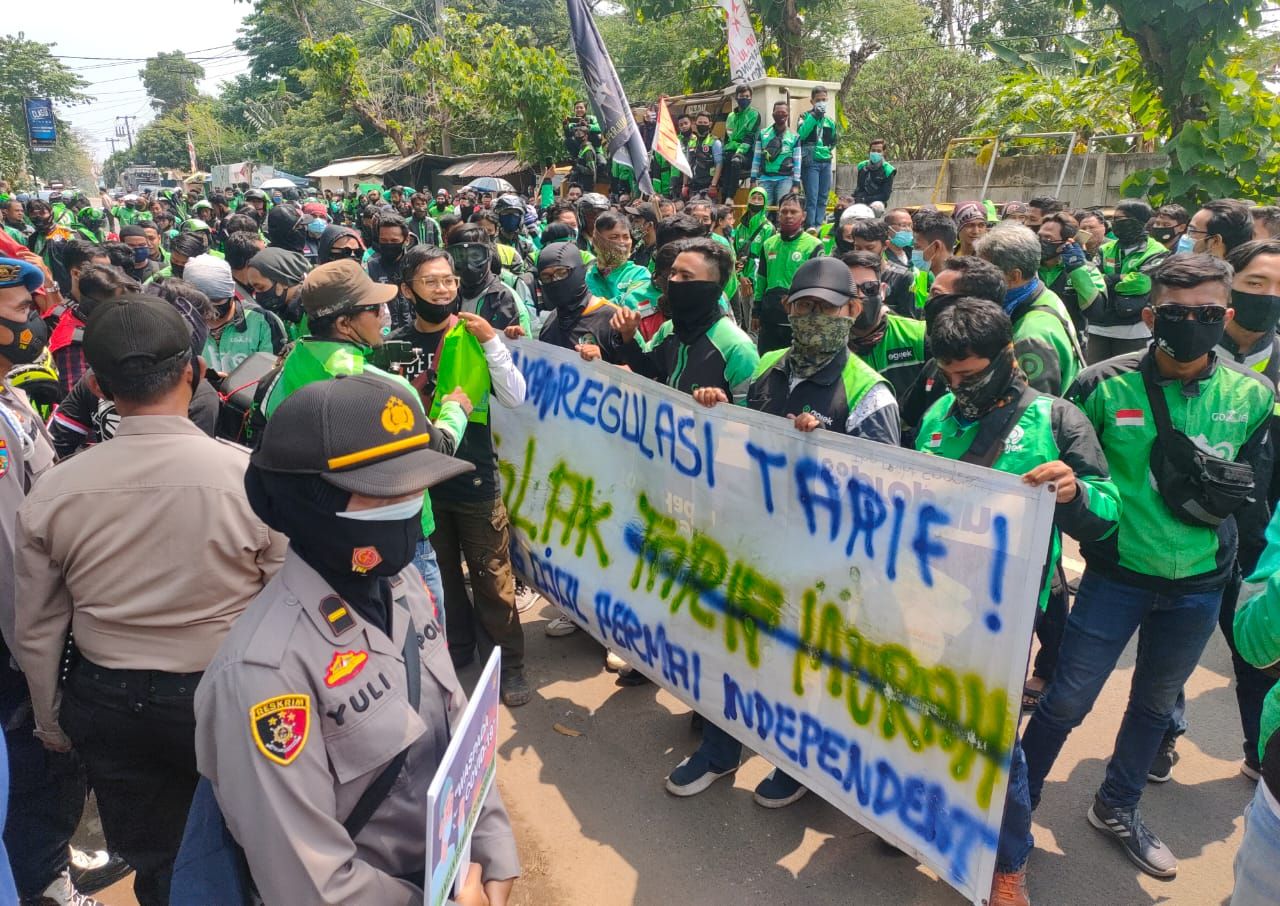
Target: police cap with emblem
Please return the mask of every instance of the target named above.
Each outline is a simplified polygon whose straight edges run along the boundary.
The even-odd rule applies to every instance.
[[[429,449],[436,429],[429,424],[415,395],[401,384],[387,378],[371,374],[343,376],[306,385],[285,399],[268,420],[260,447],[251,457],[251,462],[263,471],[316,476],[343,490],[372,497],[391,498],[417,492],[474,469],[473,464]]]
[[[44,273],[40,268],[24,260],[0,257],[0,287],[24,286],[28,291],[33,293],[42,287],[44,280]]]

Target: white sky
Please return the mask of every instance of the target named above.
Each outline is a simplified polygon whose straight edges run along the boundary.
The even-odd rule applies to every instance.
[[[100,161],[112,151],[107,138],[115,136],[116,116],[139,116],[129,124],[135,130],[153,116],[139,73],[146,58],[162,51],[182,50],[199,61],[207,73],[199,88],[205,93],[216,93],[218,84],[248,70],[248,59],[232,46],[243,18],[253,9],[250,3],[231,0],[202,0],[196,5],[167,0],[132,0],[124,5],[103,0],[59,0],[53,9],[33,0],[13,0],[5,15],[5,34],[25,33],[26,39],[55,44],[51,52],[89,83],[86,93],[96,98],[91,104],[58,108],[58,114],[86,136],[94,157]],[[124,138],[116,146],[125,147]]]

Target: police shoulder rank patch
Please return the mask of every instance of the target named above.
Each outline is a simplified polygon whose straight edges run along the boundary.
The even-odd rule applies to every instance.
[[[310,696],[306,694],[287,694],[271,698],[254,705],[249,712],[252,735],[259,751],[269,759],[281,765],[288,765],[299,755],[305,744],[309,732],[310,718]]]
[[[325,597],[320,603],[319,609],[327,624],[335,636],[339,636],[355,625],[355,621],[347,607],[340,597],[333,595]]]
[[[364,651],[345,651],[335,653],[326,670],[324,681],[326,686],[331,687],[340,685],[350,680],[360,673],[368,659],[368,654]]]

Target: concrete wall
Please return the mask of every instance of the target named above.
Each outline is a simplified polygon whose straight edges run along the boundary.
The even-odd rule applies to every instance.
[[[1110,154],[1095,153],[1087,156],[1072,154],[1060,192],[1055,191],[1064,163],[1064,155],[997,157],[985,197],[994,201],[1025,200],[1037,195],[1057,195],[1072,207],[1111,206],[1121,200],[1120,187],[1127,176],[1137,170],[1167,165],[1165,155],[1144,153]],[[986,167],[972,158],[951,159],[936,196],[934,192],[942,166],[942,160],[894,162],[897,172],[891,204],[906,206],[980,198]],[[851,191],[856,183],[855,164],[838,164],[836,179],[837,191]]]

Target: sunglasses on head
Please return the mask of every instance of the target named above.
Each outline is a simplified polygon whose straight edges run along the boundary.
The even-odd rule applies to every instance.
[[[1226,316],[1227,308],[1219,305],[1191,306],[1170,303],[1154,306],[1156,317],[1164,321],[1175,322],[1185,320],[1189,315],[1201,324],[1213,324],[1222,322]]]

